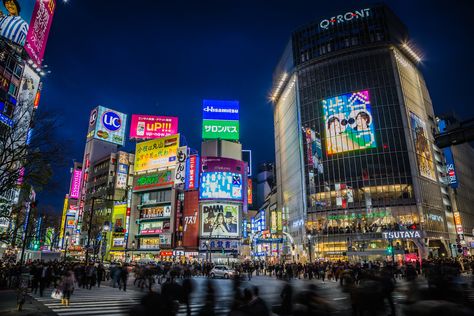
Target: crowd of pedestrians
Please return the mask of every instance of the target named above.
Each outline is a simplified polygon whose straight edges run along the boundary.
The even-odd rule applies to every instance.
[[[230,309],[229,315],[256,315],[263,316],[272,314],[283,315],[327,315],[333,312],[331,305],[319,293],[318,284],[332,282],[348,295],[353,315],[375,315],[382,309],[386,315],[393,315],[397,313],[392,295],[400,279],[414,284],[407,296],[408,303],[415,304],[418,300],[427,298],[450,301],[457,304],[466,304],[463,289],[456,286],[456,280],[463,272],[473,274],[474,262],[471,258],[460,259],[441,259],[393,265],[389,262],[363,262],[353,263],[341,261],[334,262],[294,263],[266,263],[262,261],[247,261],[240,263],[233,263],[230,268],[234,269],[232,301],[229,305]],[[105,266],[100,263],[90,263],[54,261],[50,262],[35,261],[22,265],[0,261],[0,288],[9,287],[23,289],[19,302],[24,301],[24,289],[43,297],[47,288],[57,289],[53,292],[66,308],[74,298],[74,290],[78,288],[89,290],[95,287],[100,287],[102,282],[109,281],[111,286],[125,292],[130,274],[134,277],[133,287],[147,291],[141,302],[130,311],[130,315],[155,315],[156,310],[160,310],[160,315],[176,315],[180,304],[186,305],[187,314],[191,316],[191,298],[196,289],[194,276],[209,277],[214,265],[207,262],[164,262],[131,265],[115,263]],[[280,300],[277,305],[271,306],[261,298],[259,288],[245,282],[251,280],[253,276],[263,276],[282,280]],[[200,310],[199,315],[214,315],[216,308],[216,295],[219,291],[210,277],[205,286],[205,293]],[[429,289],[429,296],[418,293],[415,281],[420,278],[427,281]],[[294,283],[297,279],[309,281],[304,289]]]

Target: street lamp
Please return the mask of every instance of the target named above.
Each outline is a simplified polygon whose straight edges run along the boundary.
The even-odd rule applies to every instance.
[[[103,234],[101,252],[102,252],[101,261],[103,264],[104,258],[105,254],[106,256],[107,246],[107,232],[111,229],[107,221],[103,226],[103,230],[102,234]],[[105,252],[104,249],[104,247],[105,248]],[[105,244],[105,247],[104,246]]]
[[[309,262],[312,263],[312,250],[311,239],[312,237],[309,233],[307,236],[308,240],[309,256]]]
[[[65,237],[66,241],[65,239],[65,246],[64,259],[64,263],[66,260],[68,247],[69,237],[70,236],[69,232],[66,232]]]

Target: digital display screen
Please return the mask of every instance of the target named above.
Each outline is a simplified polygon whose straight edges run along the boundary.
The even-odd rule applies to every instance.
[[[374,123],[372,115],[370,98],[368,89],[361,91],[349,93],[326,99],[322,101],[324,116],[324,126],[326,141],[326,150],[328,155],[352,151],[372,148],[376,148],[375,131]]]
[[[242,175],[237,173],[229,172],[204,172],[201,174],[200,189],[200,199],[227,199],[242,200],[243,196],[242,191]]]
[[[202,205],[201,216],[202,221],[201,226],[201,236],[206,237],[217,237],[226,238],[239,237],[240,213],[238,205],[230,204],[211,203]]]
[[[202,139],[216,139],[235,140],[239,140],[239,121],[212,120],[203,120]]]

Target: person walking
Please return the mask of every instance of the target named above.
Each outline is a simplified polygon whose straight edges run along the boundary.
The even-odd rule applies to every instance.
[[[62,305],[69,306],[70,304],[70,299],[72,294],[74,290],[74,286],[75,280],[74,275],[72,271],[68,270],[62,280],[61,285],[62,294],[63,296],[61,300]]]
[[[99,289],[102,281],[103,281],[105,274],[105,269],[102,263],[98,265],[97,272],[97,285]]]
[[[123,286],[123,290],[126,291],[128,276],[129,274],[128,269],[126,264],[124,264],[121,269],[120,272],[120,278],[119,289],[120,291]]]

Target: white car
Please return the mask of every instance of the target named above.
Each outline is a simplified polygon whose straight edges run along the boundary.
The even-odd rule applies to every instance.
[[[210,277],[213,278],[220,277],[218,278],[223,278],[227,279],[232,278],[235,276],[235,271],[226,266],[222,265],[217,265],[211,270],[210,275]]]

